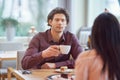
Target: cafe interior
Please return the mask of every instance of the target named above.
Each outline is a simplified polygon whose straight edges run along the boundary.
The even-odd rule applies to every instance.
[[[0,80],[47,80],[53,80],[51,76],[49,75],[52,75],[57,74],[59,78],[59,75],[60,71],[58,70],[55,71],[59,73],[57,73],[53,72],[56,70],[51,69],[53,70],[44,69],[28,71],[22,69],[21,64],[22,57],[23,57],[25,52],[28,47],[29,43],[34,35],[38,33],[39,32],[43,32],[48,29],[49,29],[49,26],[47,24],[47,16],[50,11],[56,7],[60,7],[65,8],[68,12],[70,17],[70,21],[67,28],[65,29],[75,34],[79,41],[79,43],[82,47],[84,51],[85,50],[89,49],[88,43],[89,37],[90,33],[91,35],[91,30],[93,23],[94,19],[101,13],[106,9],[113,14],[120,20],[120,8],[119,4],[120,0],[0,0]],[[69,69],[71,75],[74,74],[74,70],[73,69]],[[9,26],[13,25],[12,26],[12,27]],[[69,80],[74,80],[72,79],[71,79]]]

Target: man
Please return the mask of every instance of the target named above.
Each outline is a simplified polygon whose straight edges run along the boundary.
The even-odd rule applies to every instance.
[[[54,9],[49,13],[48,18],[47,20],[48,24],[51,28],[49,29],[45,32],[40,32],[36,35],[33,38],[30,43],[25,55],[22,60],[22,65],[23,69],[28,69],[32,68],[37,69],[42,68],[46,69],[53,68],[60,68],[62,66],[68,66],[68,68],[74,68],[74,61],[77,57],[80,52],[82,51],[81,47],[78,42],[77,38],[71,33],[67,31],[66,32],[64,31],[69,21],[69,16],[66,10],[58,7]],[[71,46],[71,50],[70,50],[69,54],[61,54],[60,50],[59,49],[59,45],[69,45]],[[71,61],[70,59],[70,55],[72,55],[73,59]]]

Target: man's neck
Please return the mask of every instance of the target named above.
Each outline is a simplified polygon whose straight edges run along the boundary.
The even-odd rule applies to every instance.
[[[63,33],[64,32],[57,32],[51,31],[51,34],[55,42],[59,42],[60,39]]]

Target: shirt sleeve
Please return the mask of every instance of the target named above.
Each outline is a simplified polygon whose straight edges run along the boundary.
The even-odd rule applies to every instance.
[[[37,68],[38,68],[38,66],[43,64],[44,62],[44,60],[41,54],[42,54],[42,50],[40,53],[39,50],[39,41],[38,36],[37,36],[33,37],[33,38],[30,43],[29,46],[30,47],[26,50],[25,55],[23,58],[21,64],[22,62],[22,68],[24,69]]]
[[[58,62],[54,63],[56,64],[56,68],[60,68],[62,66],[68,66],[68,68],[74,68],[74,60],[68,60],[66,61]]]
[[[70,52],[74,60],[76,60],[76,59],[78,56],[83,50],[76,36],[74,34],[72,37],[72,40],[71,44],[72,42],[71,47],[71,51]]]
[[[71,47],[70,54],[72,58],[73,59],[66,60],[68,61],[58,62],[56,63],[56,67],[59,68],[61,66],[68,66],[68,68],[74,68],[75,62],[76,59],[80,52],[81,53],[82,52],[82,48],[79,43],[77,37],[76,39],[75,35],[72,35],[71,43]]]

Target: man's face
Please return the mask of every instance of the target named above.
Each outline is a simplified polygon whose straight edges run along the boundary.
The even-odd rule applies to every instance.
[[[64,14],[55,14],[52,20],[49,20],[49,24],[51,25],[51,30],[57,32],[63,32],[65,28],[67,25],[67,23],[66,18]]]

